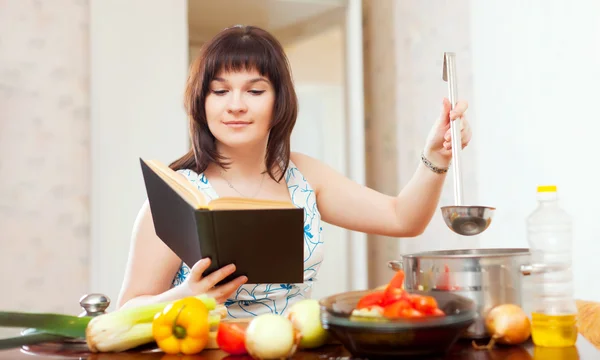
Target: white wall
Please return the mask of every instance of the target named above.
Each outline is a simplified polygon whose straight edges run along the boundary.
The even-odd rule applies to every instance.
[[[600,288],[594,284],[600,272],[598,261],[600,246],[599,197],[597,190],[598,163],[597,159],[600,124],[597,107],[600,81],[600,2],[593,0],[571,2],[563,1],[547,1],[489,0],[485,1],[471,1],[472,54],[474,79],[473,102],[475,106],[471,116],[477,150],[479,201],[497,207],[495,218],[488,231],[480,236],[481,247],[508,247],[527,246],[525,219],[536,205],[535,198],[536,185],[546,183],[557,184],[563,207],[574,217],[574,250],[575,296],[582,299],[600,300]]]
[[[152,0],[90,0],[91,31],[91,153],[92,175],[91,216],[91,291],[104,293],[116,302],[123,278],[134,220],[145,197],[145,189],[140,170],[139,157],[158,159],[167,163],[187,151],[187,122],[183,107],[183,95],[188,66],[187,2],[183,0],[172,1]]]

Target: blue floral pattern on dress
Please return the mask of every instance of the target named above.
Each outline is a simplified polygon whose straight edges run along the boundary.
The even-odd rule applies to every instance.
[[[321,217],[317,207],[315,194],[308,182],[291,160],[285,178],[292,202],[297,208],[304,208],[304,282],[297,284],[247,284],[239,287],[232,297],[224,302],[229,317],[236,318],[255,316],[265,313],[283,314],[294,303],[305,298],[310,298],[313,285],[323,259],[323,247]],[[204,174],[198,174],[191,170],[178,170],[211,200],[219,197],[212,187]],[[182,263],[172,282],[172,286],[177,286],[184,282],[190,271],[188,264]]]

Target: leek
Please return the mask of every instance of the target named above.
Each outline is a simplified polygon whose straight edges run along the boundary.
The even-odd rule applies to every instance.
[[[86,328],[92,317],[80,317],[68,315],[44,313],[5,312],[0,311],[0,326],[5,327],[26,328],[30,327],[49,334],[75,338],[81,338],[85,337]]]

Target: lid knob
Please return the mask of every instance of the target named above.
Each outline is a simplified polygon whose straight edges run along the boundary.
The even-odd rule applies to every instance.
[[[91,293],[93,294],[88,294],[81,297],[79,302],[81,307],[86,310],[79,315],[81,316],[97,316],[105,313],[106,310],[110,304],[110,299],[105,295],[97,293]]]

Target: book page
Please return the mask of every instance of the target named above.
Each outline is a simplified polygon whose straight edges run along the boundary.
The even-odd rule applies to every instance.
[[[153,161],[144,161],[148,166],[170,186],[187,202],[196,209],[207,208],[207,201],[203,194],[189,181],[182,175],[174,171],[167,166],[157,161],[151,160]]]
[[[231,210],[254,209],[278,209],[293,208],[297,207],[292,202],[278,201],[262,199],[255,199],[235,197],[221,197],[213,200],[209,202],[208,207],[211,210]]]

